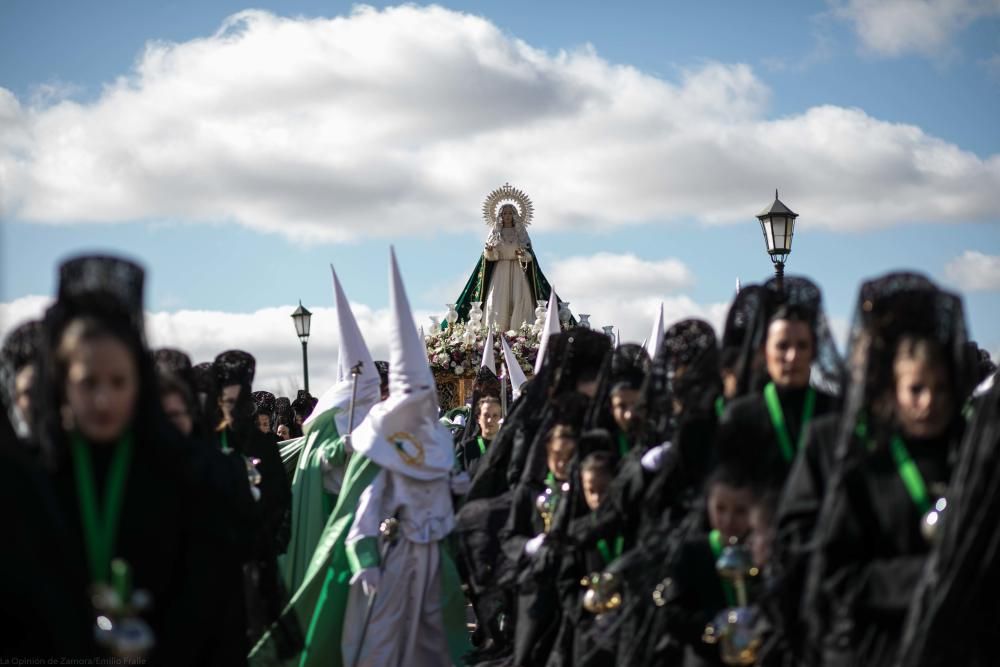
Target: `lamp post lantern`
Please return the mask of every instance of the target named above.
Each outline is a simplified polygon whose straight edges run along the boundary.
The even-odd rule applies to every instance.
[[[778,199],[778,190],[776,189],[774,202],[766,209],[756,216],[760,222],[768,253],[775,268],[775,273],[780,289],[783,278],[784,266],[787,256],[791,253],[795,219],[799,216]]]
[[[298,307],[291,315],[295,326],[296,332],[302,345],[304,383],[304,388],[307,393],[309,390],[308,366],[307,355],[307,342],[310,334],[311,320],[312,313],[303,306],[300,299]]]

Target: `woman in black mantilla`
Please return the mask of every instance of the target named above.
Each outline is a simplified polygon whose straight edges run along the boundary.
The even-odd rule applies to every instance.
[[[539,266],[526,229],[533,217],[533,206],[526,193],[506,184],[490,193],[483,205],[484,218],[491,231],[482,254],[456,303],[460,321],[468,321],[472,302],[481,302],[486,326],[502,331],[519,328],[523,323],[532,324],[537,301],[549,299],[551,288]]]
[[[758,314],[763,305],[764,288],[759,285],[745,285],[739,290],[728,311],[721,340],[719,361],[723,384],[724,401],[731,401],[746,394],[749,390],[750,376],[754,362],[758,361],[758,354],[749,352],[751,328],[758,319]]]
[[[223,452],[231,451],[256,460],[261,479],[259,486],[260,496],[258,507],[259,520],[253,541],[253,556],[246,569],[248,628],[248,650],[280,614],[284,602],[279,580],[277,556],[285,551],[290,537],[287,516],[290,512],[291,490],[280,455],[272,436],[261,432],[257,426],[251,386],[255,371],[255,360],[250,354],[239,350],[230,350],[219,355],[214,362],[217,396],[209,401],[211,421],[215,426],[214,440]]]
[[[507,523],[501,532],[506,571],[515,585],[517,596],[513,664],[524,667],[544,665],[556,639],[561,620],[556,579],[562,556],[560,534],[555,518],[561,506],[569,497],[571,471],[576,457],[577,443],[588,401],[587,397],[571,391],[552,401],[551,413],[543,430],[532,445],[521,481],[515,489]],[[547,519],[539,505],[539,496],[549,497]]]
[[[252,395],[253,400],[256,407],[255,418],[258,430],[265,434],[274,434],[274,418],[277,398],[271,392],[265,391],[255,391]],[[277,436],[273,436],[276,445],[278,441]]]
[[[21,436],[25,438],[31,433],[28,421],[31,412],[30,405],[32,385],[37,377],[37,361],[42,325],[40,321],[34,320],[23,323],[9,333],[0,349],[0,407],[5,406],[11,419]]]
[[[247,624],[244,591],[243,563],[252,559],[252,541],[258,515],[245,461],[240,456],[222,452],[206,434],[203,413],[195,399],[194,374],[190,359],[186,353],[175,349],[159,349],[154,353],[161,401],[164,413],[182,435],[194,441],[191,462],[194,477],[204,495],[198,506],[204,508],[199,524],[214,546],[199,557],[208,578],[197,603],[206,629],[205,645],[200,655],[204,665],[246,665]]]
[[[644,414],[645,442],[658,443],[620,473],[614,489],[631,489],[630,495],[616,501],[620,508],[637,508],[620,513],[626,520],[626,543],[636,545],[627,559],[623,559],[622,575],[627,594],[619,640],[619,662],[632,665],[650,659],[650,652],[665,620],[662,613],[652,614],[649,594],[667,573],[667,568],[688,532],[701,526],[689,519],[698,514],[704,481],[714,462],[713,440],[718,420],[718,403],[722,390],[717,343],[712,327],[702,320],[690,319],[673,324],[665,334],[643,391],[644,399],[639,411]]]
[[[967,338],[961,298],[931,286],[898,290],[892,276],[866,285],[860,301],[850,355],[852,383],[846,403],[834,467],[816,529],[817,548],[809,569],[804,607],[810,631],[810,645],[818,654],[806,657],[809,664],[838,665],[890,665],[895,661],[906,613],[930,549],[921,522],[946,490],[964,425],[960,410],[972,387],[972,373],[964,347]]]
[[[764,305],[751,329],[744,354],[759,361],[745,360],[741,365],[750,376],[749,386],[757,389],[728,404],[719,424],[717,450],[720,463],[732,462],[749,471],[757,484],[780,488],[788,474],[811,420],[835,410],[842,376],[841,362],[824,316],[819,288],[806,278],[785,277],[781,284],[771,279],[765,286]]]
[[[602,366],[597,389],[587,420],[587,428],[599,428],[613,434],[616,463],[624,458],[633,447],[639,422],[637,406],[641,398],[641,391],[650,367],[650,359],[645,349],[638,344],[625,343],[610,351]],[[590,451],[583,451],[581,455],[586,456]]]
[[[92,598],[98,607],[91,607],[90,590],[114,590],[127,601],[135,590],[148,591],[152,604],[142,615],[152,632],[147,660],[154,664],[197,664],[201,640],[208,631],[194,611],[205,580],[199,555],[209,548],[198,533],[199,494],[189,475],[190,447],[165,420],[161,410],[152,360],[144,339],[142,290],[144,277],[141,267],[119,258],[90,256],[69,260],[60,266],[57,301],[45,314],[38,378],[32,403],[36,436],[49,467],[56,525],[52,527],[61,553],[48,555],[61,562],[55,571],[39,561],[37,574],[21,573],[44,589],[53,587],[61,593],[68,618],[61,643],[77,644],[72,650],[88,656],[108,655],[119,644],[114,631],[108,632],[107,616],[117,623],[116,612],[109,613],[109,598]]]

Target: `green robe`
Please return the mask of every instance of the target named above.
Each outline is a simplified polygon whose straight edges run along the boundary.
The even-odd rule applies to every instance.
[[[292,473],[296,469],[297,463],[305,444],[305,436],[284,441],[281,445],[279,452],[287,474]]]
[[[341,637],[350,579],[352,574],[345,544],[348,532],[354,521],[356,509],[362,492],[374,479],[380,470],[379,466],[362,455],[354,454],[350,460],[342,489],[302,581],[282,615],[294,614],[302,628],[307,629],[304,649],[297,660],[281,662],[276,657],[273,640],[270,633],[266,634],[250,653],[250,664],[254,667],[290,666],[311,667],[342,667]],[[442,543],[442,579],[443,613],[453,665],[463,665],[462,656],[470,649],[465,622],[465,601],[453,561]]]
[[[334,466],[345,466],[348,461],[343,439],[338,432],[335,417],[341,411],[335,408],[327,411],[307,426],[308,431],[298,454],[292,484],[291,538],[287,552],[279,560],[287,591],[296,591],[303,582],[314,552],[326,525],[327,519],[335,504],[337,498],[325,490],[322,463],[324,459]]]

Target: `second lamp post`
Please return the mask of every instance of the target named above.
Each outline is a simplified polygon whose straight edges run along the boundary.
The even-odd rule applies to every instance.
[[[304,389],[308,394],[309,388],[308,368],[307,353],[307,342],[310,334],[311,318],[311,312],[306,309],[302,304],[300,299],[298,307],[291,315],[295,326],[296,332],[302,345],[304,384]]]

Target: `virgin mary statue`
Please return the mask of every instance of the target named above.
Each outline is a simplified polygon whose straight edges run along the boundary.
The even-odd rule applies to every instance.
[[[551,288],[538,265],[526,228],[533,216],[533,206],[528,195],[508,184],[489,193],[483,205],[483,216],[490,229],[482,254],[456,304],[460,321],[467,321],[472,302],[483,302],[484,321],[488,328],[495,326],[500,331],[515,329],[525,323],[530,324],[534,321],[536,301],[549,299]]]

